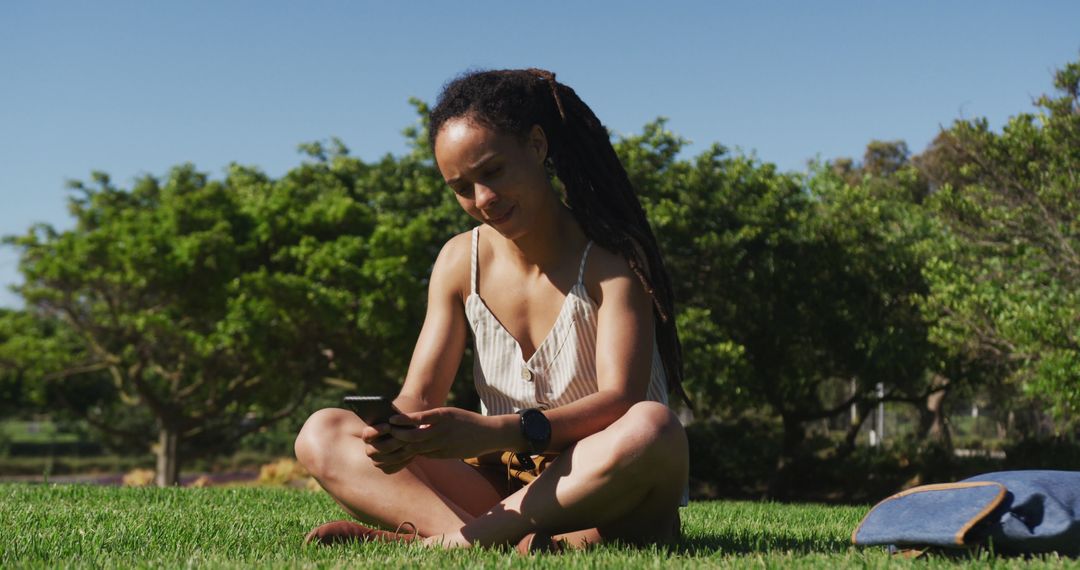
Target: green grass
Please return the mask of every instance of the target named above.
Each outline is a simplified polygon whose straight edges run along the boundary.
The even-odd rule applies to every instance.
[[[316,524],[341,517],[341,513],[326,494],[295,490],[260,488],[217,488],[195,489],[112,488],[74,485],[62,486],[0,485],[0,567],[66,567],[302,567],[423,568],[524,567],[551,568],[784,567],[792,566],[817,568],[906,566],[917,567],[1080,567],[1079,561],[1045,557],[1026,561],[983,556],[979,559],[894,561],[881,548],[857,549],[849,545],[849,535],[867,508],[740,502],[695,502],[683,510],[685,541],[674,549],[634,549],[608,544],[589,552],[525,559],[505,550],[484,549],[445,551],[395,544],[370,544],[331,548],[305,548],[300,545],[303,534]]]

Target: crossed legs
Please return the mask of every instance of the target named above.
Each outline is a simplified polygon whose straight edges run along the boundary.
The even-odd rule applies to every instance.
[[[417,458],[404,470],[387,475],[370,463],[358,435],[365,425],[352,413],[336,409],[319,410],[305,424],[296,441],[296,456],[345,510],[360,520],[393,528],[407,520],[416,524],[421,535],[446,546],[492,545],[512,543],[531,532],[565,533],[572,542],[600,537],[637,543],[666,542],[676,537],[678,521],[678,505],[686,482],[688,459],[686,438],[680,423],[665,405],[642,401],[605,429],[572,445],[533,483],[506,497],[478,472],[461,461]]]

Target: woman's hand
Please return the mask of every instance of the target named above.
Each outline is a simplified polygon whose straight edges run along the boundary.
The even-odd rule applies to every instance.
[[[416,454],[407,448],[407,442],[403,441],[392,436],[392,426],[384,423],[365,427],[360,434],[361,439],[366,443],[365,451],[375,466],[387,474],[393,473],[405,468],[412,460]],[[398,415],[390,419],[399,421],[397,431],[410,431],[409,425],[414,425],[404,416]]]
[[[515,443],[507,437],[508,432],[497,417],[486,416],[458,408],[442,407],[393,417],[390,422],[396,426],[391,429],[392,438],[403,445],[390,455],[412,458],[417,455],[434,458],[453,458],[460,459],[477,456],[495,450],[507,448]],[[414,429],[395,427],[406,423],[420,426]]]

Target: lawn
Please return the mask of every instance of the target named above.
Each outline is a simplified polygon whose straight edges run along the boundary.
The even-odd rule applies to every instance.
[[[0,567],[302,567],[425,568],[522,567],[554,568],[771,567],[881,567],[898,563],[918,568],[975,566],[1080,568],[1080,561],[1047,557],[1025,561],[984,556],[978,559],[894,561],[881,548],[857,549],[849,545],[849,535],[867,508],[742,502],[695,502],[684,510],[685,541],[673,549],[633,549],[608,544],[589,552],[524,559],[506,550],[439,551],[398,544],[371,544],[332,548],[305,548],[300,544],[303,534],[316,524],[340,517],[340,512],[326,494],[307,491],[266,488],[123,488],[74,485],[0,485]]]

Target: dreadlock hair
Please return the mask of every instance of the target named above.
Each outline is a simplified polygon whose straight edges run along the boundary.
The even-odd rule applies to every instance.
[[[670,388],[690,406],[689,400],[682,386],[683,366],[681,347],[674,319],[674,306],[671,282],[661,256],[657,242],[627,174],[610,141],[609,133],[592,111],[571,88],[556,81],[554,72],[539,69],[469,71],[445,85],[429,117],[429,142],[432,149],[442,127],[451,119],[466,118],[499,133],[525,138],[535,124],[542,129],[548,139],[548,161],[565,190],[567,205],[586,235],[596,243],[623,256],[653,301],[656,340]]]

